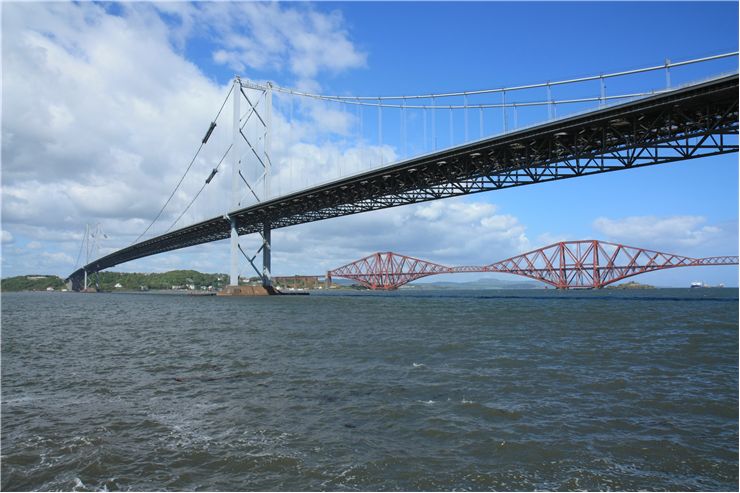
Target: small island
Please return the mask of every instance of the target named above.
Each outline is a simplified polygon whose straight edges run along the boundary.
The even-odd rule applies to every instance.
[[[645,284],[641,284],[634,281],[630,281],[625,283],[613,285],[609,285],[604,288],[607,289],[655,289],[655,286]]]

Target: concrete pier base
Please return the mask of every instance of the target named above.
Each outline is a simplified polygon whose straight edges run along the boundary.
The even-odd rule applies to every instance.
[[[271,286],[227,286],[216,294],[219,296],[267,296],[280,294]]]

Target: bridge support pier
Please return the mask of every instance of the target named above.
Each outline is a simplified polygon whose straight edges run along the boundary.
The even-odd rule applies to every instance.
[[[271,225],[269,221],[265,221],[263,224],[263,258],[262,281],[263,287],[270,288],[272,284],[271,275]]]
[[[232,247],[232,272],[231,276],[232,281],[229,286],[216,294],[222,296],[254,296],[273,295],[282,294],[272,287],[271,264],[271,223],[266,220],[263,223],[262,235],[263,241],[262,245],[256,253],[250,259],[239,245],[238,240],[238,232],[234,220],[232,219],[231,243]],[[238,286],[238,257],[233,256],[238,250],[247,260],[258,275],[261,280],[261,286],[247,285],[249,286]],[[261,250],[263,254],[262,259],[263,259],[262,272],[260,272],[255,265],[254,260]]]
[[[234,218],[230,218],[231,231],[230,244],[230,273],[229,286],[238,286],[239,284],[238,276],[239,270],[239,259],[238,254],[239,242],[238,244],[239,237],[236,222]]]

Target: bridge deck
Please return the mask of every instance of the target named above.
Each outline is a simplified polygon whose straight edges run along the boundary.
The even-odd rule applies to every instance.
[[[269,222],[273,229],[325,219],[431,200],[492,190],[738,151],[737,138],[726,138],[738,134],[738,75],[734,74],[705,82],[575,116],[556,120],[407,160],[270,200],[229,213],[235,219],[240,235],[259,232],[264,222]],[[230,234],[229,219],[222,215],[137,243],[96,260],[72,273],[69,279],[80,279],[86,271],[92,273],[129,261],[169,251],[228,238]]]

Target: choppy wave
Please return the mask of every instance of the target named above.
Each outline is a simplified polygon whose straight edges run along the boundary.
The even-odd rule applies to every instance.
[[[150,490],[735,490],[738,480],[738,311],[737,290],[658,291],[648,294],[619,293],[463,292],[241,299],[130,295],[4,294],[2,301],[2,489],[92,491]]]

